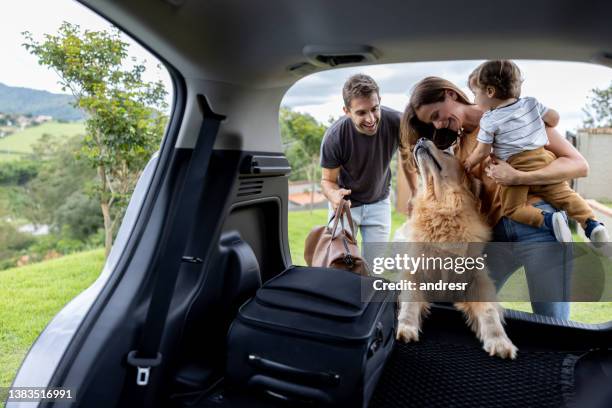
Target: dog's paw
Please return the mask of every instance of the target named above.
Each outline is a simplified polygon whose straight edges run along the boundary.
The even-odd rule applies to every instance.
[[[403,323],[399,323],[397,330],[396,339],[405,342],[410,342],[412,341],[417,342],[419,339],[419,330],[416,326],[408,325]]]
[[[496,355],[504,359],[508,358],[515,359],[518,350],[516,346],[512,343],[508,337],[504,336],[500,336],[487,339],[482,343],[484,343],[483,348],[491,357]]]

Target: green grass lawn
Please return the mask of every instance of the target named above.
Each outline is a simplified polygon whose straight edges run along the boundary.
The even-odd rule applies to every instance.
[[[24,156],[23,154],[15,153],[9,153],[1,151],[0,152],[0,162],[12,161],[17,160],[23,157]]]
[[[21,362],[31,345],[53,316],[57,314],[65,304],[90,285],[98,276],[102,268],[104,260],[104,249],[99,249],[80,253],[28,266],[0,271],[0,387],[9,386]]]
[[[70,137],[79,134],[84,134],[85,127],[83,122],[77,122],[61,123],[53,121],[36,126],[29,127],[21,131],[0,139],[0,151],[5,151],[25,153],[31,152],[32,147],[43,134],[48,134],[57,137]],[[21,157],[16,154],[6,153],[0,154],[0,160],[6,160]]]
[[[612,320],[612,302],[575,302],[571,304],[570,320],[586,323],[602,323]],[[508,309],[513,309],[532,313],[530,302],[502,302],[503,306]]]

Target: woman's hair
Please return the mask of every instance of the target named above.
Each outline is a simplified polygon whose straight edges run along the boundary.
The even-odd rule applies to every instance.
[[[521,86],[523,81],[520,69],[515,63],[509,60],[491,60],[483,63],[474,70],[470,75],[468,79],[468,84],[471,88],[476,87],[483,90],[487,87],[493,87],[495,90],[494,97],[498,99],[502,99],[519,98],[521,93]]]
[[[444,101],[447,89],[457,93],[457,101],[463,104],[472,105],[465,93],[451,82],[442,78],[432,76],[424,78],[415,85],[411,94],[410,100],[406,107],[400,123],[401,147],[405,148],[414,146],[421,136],[432,140],[435,128],[432,124],[427,124],[420,121],[415,113],[421,106]]]

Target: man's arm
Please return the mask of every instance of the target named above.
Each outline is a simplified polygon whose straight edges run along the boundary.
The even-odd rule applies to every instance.
[[[486,169],[486,173],[495,180],[498,184],[505,185],[542,185],[553,184],[576,178],[585,177],[588,175],[589,167],[585,159],[578,150],[567,141],[556,129],[547,127],[546,132],[550,143],[544,147],[556,155],[558,158],[545,167],[541,169],[529,172],[518,171],[505,162],[499,160],[492,162]]]
[[[340,171],[340,167],[332,169],[322,168],[322,176],[321,185],[322,191],[325,196],[331,203],[334,210],[336,210],[341,201],[345,196],[350,194],[351,190],[340,188],[337,183],[338,176]],[[349,206],[351,204],[349,200]]]

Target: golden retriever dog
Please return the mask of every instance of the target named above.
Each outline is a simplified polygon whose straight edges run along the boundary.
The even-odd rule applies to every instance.
[[[420,139],[414,149],[413,153],[420,175],[422,187],[416,197],[411,218],[401,228],[399,232],[408,242],[431,243],[465,243],[486,242],[490,240],[491,232],[479,210],[478,190],[480,181],[468,175],[458,160],[448,153],[437,149],[433,143],[426,139]],[[506,334],[503,325],[503,309],[495,300],[495,288],[485,268],[462,275],[463,281],[469,281],[463,300],[484,299],[488,301],[458,301],[453,304],[465,314],[468,324],[483,344],[484,350],[492,356],[496,355],[502,358],[516,358],[517,349]],[[398,318],[397,339],[407,342],[418,341],[422,317],[427,314],[432,297],[429,292],[405,290],[400,295],[400,312]],[[450,278],[438,271],[420,270],[409,278],[425,281]]]

